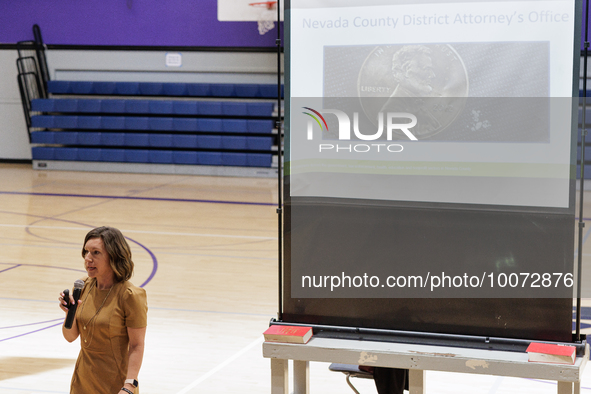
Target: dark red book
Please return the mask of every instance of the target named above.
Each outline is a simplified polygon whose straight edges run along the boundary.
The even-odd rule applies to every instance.
[[[553,344],[541,343],[532,342],[526,350],[528,353],[530,362],[554,363],[563,364],[574,364],[576,356],[576,349],[574,346]]]
[[[272,325],[264,333],[265,341],[270,342],[276,342],[295,343],[304,344],[308,342],[312,335],[313,331],[311,327],[292,326]]]

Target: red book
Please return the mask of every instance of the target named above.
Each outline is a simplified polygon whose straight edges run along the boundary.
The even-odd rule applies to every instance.
[[[278,342],[295,343],[304,344],[308,342],[311,337],[313,332],[311,327],[292,326],[272,325],[264,333],[265,341],[270,342]]]
[[[530,362],[554,363],[563,364],[568,364],[572,365],[575,363],[576,353],[576,349],[574,346],[539,343],[532,342],[526,350],[528,353]]]

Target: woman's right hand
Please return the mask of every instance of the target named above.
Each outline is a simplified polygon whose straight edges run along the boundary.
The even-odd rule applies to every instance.
[[[60,308],[63,311],[67,313],[68,311],[68,306],[67,308],[68,302],[67,298],[66,300],[64,292],[61,292],[59,297],[58,299],[60,303],[59,304]],[[69,295],[69,303],[72,304],[73,304],[74,301],[71,295]]]
[[[69,342],[73,342],[79,335],[78,329],[76,323],[76,319],[74,316],[73,324],[70,329],[65,329],[65,323],[68,317],[64,317],[64,325],[62,325],[62,332],[65,339]],[[69,297],[65,297],[65,293],[61,292],[59,297],[58,297],[60,309],[67,314],[69,310],[67,306],[68,304],[67,300],[69,300],[70,305],[74,303],[73,297],[70,294]],[[82,304],[82,300],[78,300],[78,305]]]

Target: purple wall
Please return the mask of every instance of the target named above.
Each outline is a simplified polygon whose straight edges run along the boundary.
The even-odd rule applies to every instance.
[[[0,43],[12,43],[33,39],[32,27],[34,23],[40,26],[44,42],[50,45],[104,45],[157,46],[219,46],[242,47],[263,47],[274,46],[277,33],[275,29],[262,36],[258,32],[256,22],[218,22],[217,17],[217,0],[0,0]]]

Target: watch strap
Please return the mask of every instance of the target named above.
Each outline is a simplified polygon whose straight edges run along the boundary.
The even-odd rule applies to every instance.
[[[134,386],[136,389],[138,386],[139,385],[137,380],[135,379],[126,379],[124,382],[124,384],[130,384]]]

